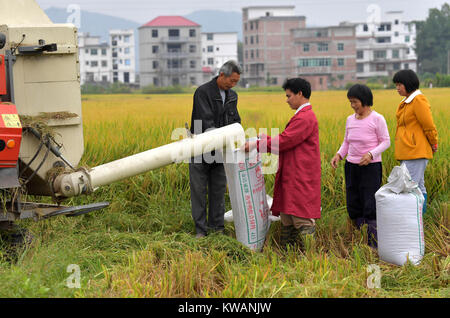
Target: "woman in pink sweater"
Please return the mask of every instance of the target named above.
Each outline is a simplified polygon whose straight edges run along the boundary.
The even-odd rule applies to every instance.
[[[332,168],[337,168],[338,162],[346,157],[345,168],[346,195],[347,209],[350,219],[359,229],[362,225],[367,224],[367,228],[370,246],[377,247],[376,235],[376,211],[375,192],[380,188],[382,179],[382,160],[381,155],[390,145],[390,138],[386,122],[382,115],[371,109],[373,102],[373,96],[370,88],[364,85],[356,84],[349,89],[347,95],[354,113],[347,118],[345,134],[344,140],[339,150],[333,158],[331,162]]]

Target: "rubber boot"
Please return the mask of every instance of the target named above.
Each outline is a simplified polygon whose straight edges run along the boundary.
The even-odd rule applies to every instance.
[[[425,214],[427,209],[427,193],[423,193],[424,198],[423,209],[423,214]]]
[[[367,218],[366,222],[367,224],[368,244],[369,246],[373,248],[377,248],[377,224],[376,220],[368,220]]]

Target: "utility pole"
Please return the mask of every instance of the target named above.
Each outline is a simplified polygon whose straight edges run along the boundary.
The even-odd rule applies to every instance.
[[[448,49],[447,54],[448,52],[447,57],[447,75],[450,75],[450,49]]]

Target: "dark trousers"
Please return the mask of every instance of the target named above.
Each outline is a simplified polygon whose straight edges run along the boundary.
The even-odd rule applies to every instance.
[[[351,219],[354,220],[358,218],[364,218],[370,220],[376,220],[376,209],[375,192],[380,188],[382,180],[382,167],[381,162],[373,163],[366,166],[361,166],[345,161],[345,168],[346,195],[347,205],[347,210]]]
[[[376,204],[375,197],[376,191],[380,188],[382,180],[382,162],[372,163],[366,166],[360,166],[346,161],[345,166],[346,197],[347,201],[347,210],[349,215],[355,226],[359,228],[367,223],[368,245],[377,248]]]
[[[196,233],[207,234],[208,230],[220,231],[224,229],[225,199],[225,194],[227,182],[224,167],[222,163],[203,163],[189,163],[192,217],[195,224]],[[207,213],[207,195],[209,204],[208,215]]]

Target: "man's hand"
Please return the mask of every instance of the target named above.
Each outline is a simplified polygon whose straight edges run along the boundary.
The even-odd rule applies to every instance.
[[[247,141],[243,147],[243,149],[245,152],[249,152],[257,147],[257,141],[249,141],[248,143]]]
[[[373,159],[373,157],[371,153],[369,152],[363,156],[360,161],[359,166],[365,166],[369,164]]]
[[[341,158],[340,154],[337,153],[332,159],[330,163],[331,163],[332,167],[336,169],[338,164],[341,159],[342,161],[342,156]]]

